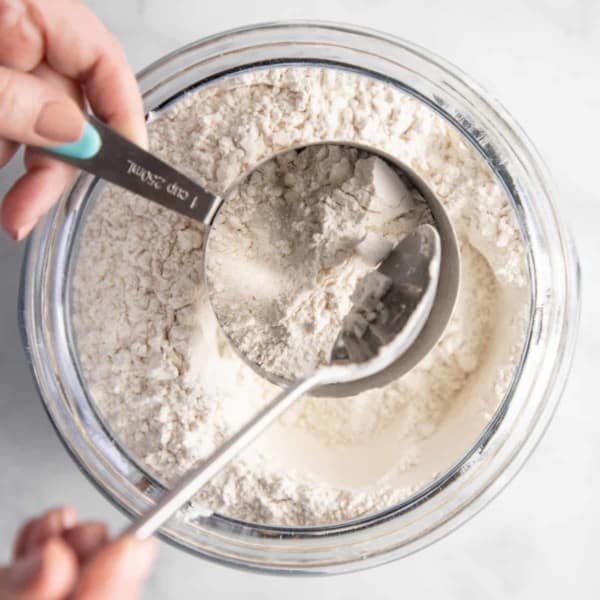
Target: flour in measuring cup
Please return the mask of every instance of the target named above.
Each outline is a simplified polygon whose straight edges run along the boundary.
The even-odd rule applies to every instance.
[[[407,185],[393,169],[381,159],[354,148],[334,145],[321,145],[290,152],[262,165],[228,198],[216,219],[208,253],[208,281],[218,321],[235,346],[253,363],[272,375],[292,380],[328,363],[332,347],[342,325],[342,320],[352,306],[351,296],[359,280],[376,266],[403,236],[421,224],[432,222],[432,215],[420,193]]]

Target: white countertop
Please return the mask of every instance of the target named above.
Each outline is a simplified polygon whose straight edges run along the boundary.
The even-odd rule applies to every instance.
[[[439,543],[405,560],[365,572],[326,579],[269,578],[215,566],[163,545],[160,560],[146,594],[146,598],[272,598],[385,599],[398,597],[447,600],[561,598],[572,592],[580,600],[600,597],[597,544],[600,537],[600,408],[594,376],[600,364],[600,277],[593,271],[600,261],[600,232],[594,218],[600,219],[600,69],[600,2],[596,0],[505,0],[501,3],[482,0],[431,0],[411,3],[394,0],[307,0],[302,3],[264,1],[260,3],[224,0],[212,4],[191,0],[96,0],[88,2],[123,43],[136,70],[182,44],[227,28],[260,21],[299,18],[346,21],[381,29],[411,40],[448,58],[494,92],[523,126],[546,159],[556,183],[562,216],[570,223],[582,261],[585,299],[579,345],[571,378],[551,427],[526,467],[498,498],[466,525]],[[22,247],[0,234],[0,449],[4,472],[0,482],[0,561],[8,557],[8,543],[22,519],[51,505],[68,502],[78,505],[85,517],[104,518],[116,526],[124,518],[93,489],[62,448],[40,404],[20,346],[16,321],[17,288]],[[18,169],[15,164],[0,173],[0,196]]]

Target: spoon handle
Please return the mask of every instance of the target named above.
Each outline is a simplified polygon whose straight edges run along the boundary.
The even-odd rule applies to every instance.
[[[223,445],[218,448],[202,465],[189,471],[179,480],[177,484],[163,495],[158,502],[122,533],[135,535],[139,539],[146,539],[152,535],[180,508],[187,502],[213,477],[219,472],[276,419],[296,400],[315,387],[323,382],[327,369],[325,368],[297,381],[289,387],[281,392],[265,407]]]
[[[40,148],[45,152],[60,160],[94,175],[102,178],[186,216],[193,218],[209,226],[221,202],[221,198],[206,190],[201,186],[151,153],[146,151],[117,133],[92,115],[88,115],[80,140],[70,143]]]

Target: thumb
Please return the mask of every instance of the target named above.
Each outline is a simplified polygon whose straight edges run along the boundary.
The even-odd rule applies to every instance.
[[[59,600],[66,597],[72,589],[77,579],[78,565],[76,555],[60,537],[54,537],[45,542],[42,546],[13,562],[10,566],[0,569],[0,600]]]
[[[54,145],[78,140],[83,132],[84,116],[76,102],[55,86],[31,74],[16,71],[0,66],[0,138],[34,146]]]
[[[103,547],[88,564],[82,574],[72,600],[133,600],[139,596],[143,584],[150,571],[158,550],[158,542],[154,539],[139,541],[133,536],[128,535],[117,539]]]

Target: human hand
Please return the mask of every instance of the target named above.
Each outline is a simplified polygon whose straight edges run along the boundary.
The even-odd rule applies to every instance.
[[[10,160],[21,143],[30,146],[55,145],[78,140],[83,130],[83,114],[81,108],[87,100],[96,115],[122,134],[144,147],[147,143],[143,106],[137,84],[121,47],[90,10],[79,0],[0,0],[0,168]],[[72,168],[28,147],[25,154],[26,174],[17,181],[5,196],[0,212],[0,223],[13,238],[21,239],[29,233],[40,218],[60,196],[73,174]]]
[[[157,552],[157,543],[154,539],[139,541],[130,536],[108,541],[106,525],[99,522],[79,522],[76,510],[69,506],[50,510],[40,517],[27,522],[16,536],[12,564],[0,568],[0,600],[132,600],[138,597],[144,580],[148,574]]]

